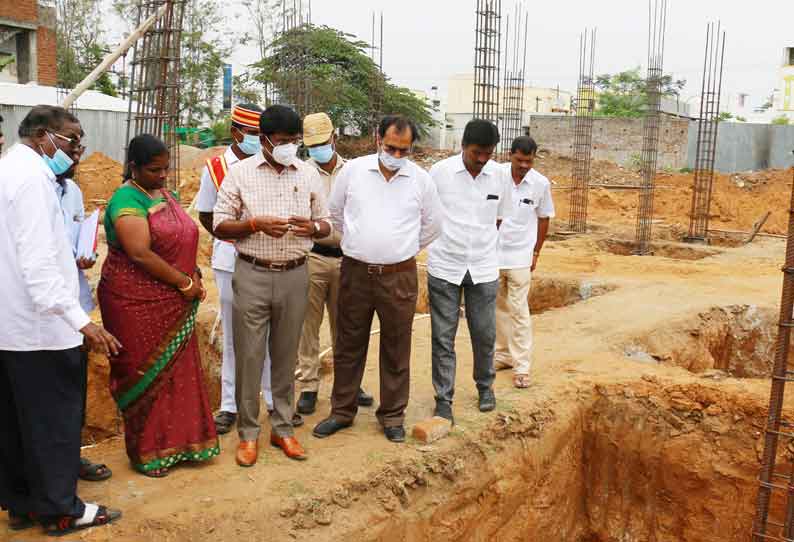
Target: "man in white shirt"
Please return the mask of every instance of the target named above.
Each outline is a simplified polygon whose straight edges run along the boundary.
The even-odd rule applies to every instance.
[[[215,415],[215,423],[218,434],[228,433],[236,421],[238,411],[235,398],[235,358],[232,316],[233,299],[232,282],[237,254],[234,242],[217,238],[213,242],[213,250],[211,263],[219,296],[223,340],[221,378],[221,400],[219,412]],[[259,121],[262,109],[256,104],[238,104],[232,111],[230,134],[235,142],[228,147],[222,155],[208,160],[202,173],[196,205],[200,221],[206,230],[213,236],[213,210],[217,200],[218,191],[224,180],[229,168],[238,162],[256,154],[262,149],[259,139]],[[271,359],[266,355],[262,377],[262,388],[268,412],[274,408],[270,383]]]
[[[514,387],[523,388],[529,387],[529,375],[531,363],[532,335],[531,319],[528,299],[532,273],[535,269],[548,229],[550,220],[555,214],[549,180],[533,168],[537,147],[536,141],[529,137],[523,136],[515,139],[511,144],[510,162],[502,166],[511,194],[510,199],[513,209],[511,216],[502,223],[499,234],[499,253],[500,279],[496,310],[497,328],[495,363],[497,369],[514,368]]]
[[[82,408],[80,348],[85,338],[89,346],[107,355],[116,355],[121,346],[113,336],[92,322],[79,303],[79,286],[77,269],[55,190],[55,176],[66,172],[73,161],[68,154],[80,147],[82,130],[77,119],[63,108],[37,105],[26,116],[18,130],[21,143],[10,149],[0,161],[0,278],[5,298],[0,308],[0,437],[0,507],[9,511],[12,529],[32,526],[31,517],[36,517],[49,526],[50,534],[66,534],[75,530],[109,523],[119,517],[120,513],[95,504],[83,503],[76,495],[79,467]]]
[[[435,415],[453,421],[452,406],[456,368],[455,339],[459,322],[461,300],[465,295],[465,312],[473,349],[473,375],[479,394],[479,409],[484,412],[493,410],[496,405],[492,386],[494,378],[495,305],[499,271],[497,250],[498,224],[509,211],[508,188],[498,166],[491,158],[499,140],[498,128],[488,120],[474,119],[466,125],[462,139],[462,153],[436,163],[429,172],[435,182],[444,211],[443,234],[428,249],[428,286],[431,320],[432,344],[432,378],[436,400]]]
[[[358,410],[358,396],[365,368],[373,315],[377,313],[380,324],[380,404],[376,414],[388,440],[399,443],[405,441],[404,412],[409,399],[412,326],[418,290],[415,256],[440,235],[443,216],[435,186],[426,171],[408,160],[418,133],[415,124],[405,117],[393,115],[382,118],[378,130],[379,154],[361,157],[348,162],[340,173],[333,188],[329,208],[332,224],[342,235],[341,247],[344,254],[341,270],[337,332],[334,361],[334,379],[331,415],[314,428],[313,436],[323,439],[352,424]]]
[[[85,148],[82,144],[77,148],[72,150],[70,154],[74,164],[62,175],[56,176],[55,190],[58,197],[68,238],[73,252],[76,258],[79,242],[81,225],[85,218],[83,195],[78,185],[73,179]],[[80,306],[88,315],[94,310],[95,306],[91,289],[84,271],[92,268],[97,260],[80,257],[75,260],[77,268],[80,292],[79,297]],[[87,481],[100,481],[108,479],[112,474],[111,470],[104,464],[96,464],[81,456],[80,463],[80,479]],[[82,348],[81,352],[82,378],[82,402],[83,406],[82,425],[85,425],[87,398],[88,372],[88,351]]]
[[[316,240],[307,260],[309,276],[308,304],[299,347],[296,378],[300,396],[296,406],[297,413],[309,415],[315,412],[320,380],[319,336],[326,306],[328,313],[332,344],[335,340],[338,297],[342,255],[340,246],[341,234],[334,232],[328,238]],[[309,158],[306,162],[317,170],[326,189],[325,198],[329,197],[338,174],[347,161],[336,152],[336,138],[332,121],[326,113],[315,113],[306,116],[303,121],[304,133],[304,145],[308,148]],[[358,406],[371,406],[374,399],[361,389],[358,398]]]

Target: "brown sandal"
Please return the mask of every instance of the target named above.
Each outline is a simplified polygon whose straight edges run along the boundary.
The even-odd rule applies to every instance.
[[[525,389],[530,387],[530,380],[529,375],[523,374],[517,374],[513,376],[513,381],[514,387],[521,389]]]

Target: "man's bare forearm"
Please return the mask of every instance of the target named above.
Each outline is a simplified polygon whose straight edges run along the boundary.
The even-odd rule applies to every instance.
[[[537,239],[534,251],[538,254],[542,248],[546,238],[548,231],[550,223],[550,218],[540,218],[538,221]]]
[[[251,235],[256,231],[252,226],[252,221],[246,220],[233,220],[229,219],[224,221],[217,225],[214,229],[213,235],[220,239],[240,239],[245,238]]]

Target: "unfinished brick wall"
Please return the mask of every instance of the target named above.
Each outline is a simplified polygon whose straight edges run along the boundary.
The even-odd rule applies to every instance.
[[[605,118],[595,118],[593,128],[593,159],[606,160],[625,165],[631,164],[639,159],[642,151],[643,139],[643,119]],[[559,154],[570,156],[572,152],[573,132],[573,117],[549,116],[541,116],[533,115],[530,122],[530,133],[541,149],[547,149]],[[679,169],[687,166],[687,153],[689,120],[663,116],[661,125],[658,160],[659,168],[670,168]]]
[[[31,23],[36,23],[38,20],[38,0],[0,0],[0,18],[10,19],[12,20]]]
[[[40,26],[37,31],[37,49],[38,71],[38,84],[48,86],[56,86],[58,79],[57,73],[56,52],[56,33],[52,29]]]

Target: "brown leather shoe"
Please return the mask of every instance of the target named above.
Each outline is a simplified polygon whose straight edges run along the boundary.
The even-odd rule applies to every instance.
[[[288,458],[296,460],[306,460],[307,458],[305,451],[295,437],[278,437],[275,433],[271,433],[270,441],[272,446],[283,449],[282,450]]]
[[[243,467],[251,467],[256,463],[258,456],[258,444],[256,440],[252,441],[247,441],[241,440],[238,445],[236,456],[237,464]]]

